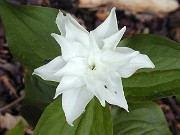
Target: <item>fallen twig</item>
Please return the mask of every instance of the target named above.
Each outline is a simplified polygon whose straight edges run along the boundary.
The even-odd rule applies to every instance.
[[[17,99],[19,96],[17,94],[16,90],[9,81],[9,78],[5,75],[4,75],[0,77],[0,82],[1,80],[4,84],[15,96]]]
[[[10,108],[18,103],[24,99],[25,95],[24,93],[23,95],[9,104],[1,108],[0,107],[0,112],[2,112]]]

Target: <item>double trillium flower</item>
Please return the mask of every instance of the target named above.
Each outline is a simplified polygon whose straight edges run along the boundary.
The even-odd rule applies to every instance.
[[[129,77],[136,71],[141,68],[154,68],[154,65],[147,55],[140,54],[140,52],[127,47],[117,47],[117,46],[125,31],[127,27],[123,27],[119,32],[118,28],[115,10],[115,8],[113,8],[110,13],[110,14],[104,22],[94,30],[89,32],[85,29],[69,14],[64,15],[61,11],[57,14],[56,23],[62,35],[60,35],[53,33],[51,34],[59,44],[61,48],[62,55],[55,58],[47,64],[40,67],[34,70],[34,74],[39,75],[42,79],[47,80],[59,82],[59,84],[56,90],[55,98],[62,94],[62,105],[65,115],[68,124],[73,125],[73,121],[77,119],[83,112],[88,104],[95,95],[100,102],[103,107],[104,107],[107,101],[109,104],[116,105],[123,108],[128,112],[128,105],[124,95],[123,89],[122,82],[121,78],[125,78]]]

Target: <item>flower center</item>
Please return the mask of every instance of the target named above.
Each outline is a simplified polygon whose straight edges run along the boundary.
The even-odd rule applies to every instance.
[[[96,70],[96,67],[94,63],[91,67],[90,65],[91,70]]]

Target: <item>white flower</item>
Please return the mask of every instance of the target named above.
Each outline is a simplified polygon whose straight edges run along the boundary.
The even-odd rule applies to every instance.
[[[55,99],[58,95],[62,94],[62,106],[65,113],[66,119],[69,124],[73,126],[73,121],[77,119],[83,112],[85,108],[92,98],[95,96],[98,98],[102,106],[105,106],[105,101],[111,104],[116,105],[123,108],[128,111],[128,107],[127,102],[124,95],[122,83],[121,78],[125,78],[129,77],[136,71],[141,68],[154,68],[155,66],[147,56],[139,53],[139,52],[127,47],[117,47],[118,43],[122,37],[127,27],[123,27],[119,32],[115,12],[115,8],[113,8],[110,14],[104,22],[94,30],[89,32],[80,25],[69,13],[65,17],[61,11],[60,11],[56,19],[57,25],[62,35],[52,33],[52,35],[59,44],[61,48],[62,56],[57,57],[47,64],[40,67],[34,70],[34,74],[39,76],[45,80],[55,81],[60,83],[56,89]]]

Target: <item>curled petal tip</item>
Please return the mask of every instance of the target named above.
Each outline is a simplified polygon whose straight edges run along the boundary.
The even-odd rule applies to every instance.
[[[69,123],[69,125],[73,127],[74,125]]]
[[[36,73],[34,72],[31,74],[34,75]]]
[[[120,31],[124,34],[126,30],[126,26],[124,26]]]
[[[55,99],[61,94],[58,93],[57,95],[56,93],[53,99]]]
[[[55,33],[51,33],[51,36],[54,37],[55,37]]]
[[[122,108],[126,111],[129,112],[128,106],[127,102],[123,104],[121,103],[119,103],[116,105]]]
[[[103,107],[105,107],[106,103],[105,105],[105,102],[100,102]]]
[[[110,15],[115,15],[116,13],[115,9],[116,11],[116,9],[117,8],[113,7],[110,12]]]
[[[128,105],[125,109],[128,113],[129,112]]]
[[[59,13],[62,14],[64,13],[59,9]]]
[[[51,33],[51,35],[58,43],[57,38],[59,41],[59,37],[60,35],[53,33]]]
[[[56,39],[56,38],[60,39],[57,37],[61,36],[55,33],[51,33],[51,36]]]
[[[126,26],[125,26],[121,29],[126,30]]]
[[[152,62],[152,69],[156,67],[155,66]]]
[[[32,74],[33,75],[38,75],[39,70],[37,69],[36,68]]]
[[[112,11],[115,11],[116,9],[116,7],[114,7],[113,6]]]
[[[155,67],[154,63],[150,60],[149,64],[149,68],[153,68],[151,69],[155,68]]]
[[[72,122],[67,119],[66,118],[67,123],[71,126],[74,126],[73,122]]]
[[[128,113],[129,113],[128,105],[127,107],[123,107]]]
[[[56,99],[58,97],[56,96],[55,95],[53,99]]]

